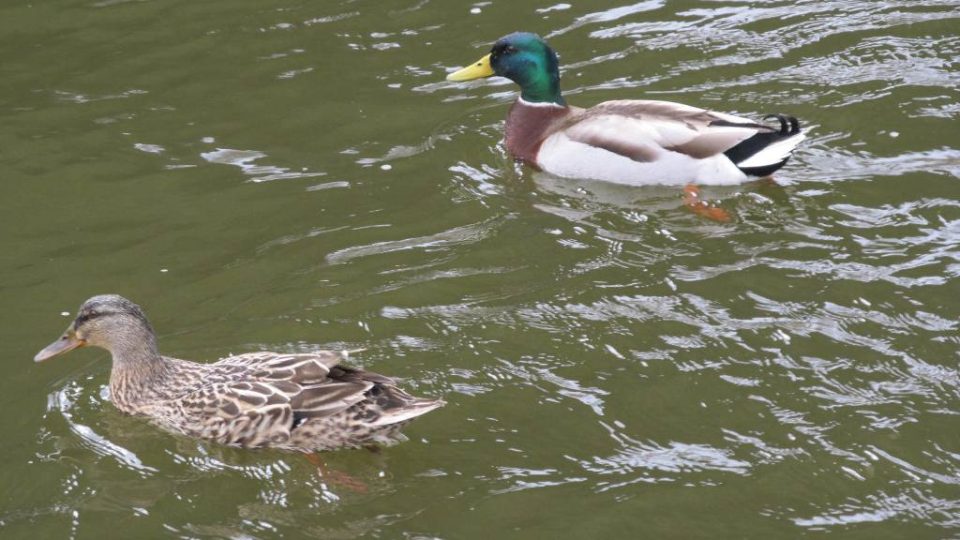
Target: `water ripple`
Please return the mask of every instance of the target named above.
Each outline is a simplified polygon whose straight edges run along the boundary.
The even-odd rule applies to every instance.
[[[357,258],[417,249],[447,249],[463,244],[469,244],[474,243],[488,236],[503,221],[497,217],[483,222],[457,227],[441,232],[426,236],[379,242],[366,245],[343,248],[327,255],[326,259],[329,264],[341,264]]]
[[[672,442],[665,444],[640,441],[620,432],[613,426],[601,422],[620,449],[610,456],[587,459],[570,459],[578,462],[585,470],[600,476],[629,476],[624,480],[600,480],[597,485],[600,492],[615,489],[637,483],[675,482],[682,481],[687,477],[696,477],[694,473],[711,472],[718,472],[747,475],[751,468],[751,463],[733,458],[728,451],[707,445]],[[710,484],[711,480],[700,480],[705,484]]]
[[[95,453],[102,456],[112,457],[127,467],[145,476],[159,472],[156,468],[145,465],[135,453],[111,441],[98,433],[89,426],[76,422],[71,411],[75,401],[80,395],[80,389],[78,385],[72,384],[48,396],[48,410],[56,410],[63,416],[72,432],[78,437],[81,442]]]
[[[271,165],[257,164],[253,162],[268,156],[267,154],[258,151],[223,148],[219,148],[213,151],[200,153],[203,159],[210,163],[236,166],[246,175],[252,177],[250,181],[259,183],[278,180],[308,178],[327,175],[323,172],[313,172],[305,170],[297,172],[291,172],[289,168],[279,167]]]

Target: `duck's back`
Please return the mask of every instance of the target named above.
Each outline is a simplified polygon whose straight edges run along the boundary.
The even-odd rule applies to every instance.
[[[587,178],[627,184],[737,184],[752,176],[767,175],[784,164],[792,149],[804,138],[795,125],[777,129],[739,117],[672,102],[649,100],[628,100],[608,101],[587,109],[549,104],[532,104],[520,99],[513,106],[507,120],[506,139],[508,151],[543,170],[562,177]]]
[[[338,365],[343,356],[327,351],[305,354],[252,353],[225,358],[213,364],[204,365],[178,361],[184,394],[166,403],[165,414],[155,414],[157,422],[172,430],[230,445],[249,447],[276,447],[309,451],[391,442],[398,437],[398,428],[407,421],[442,405],[443,401],[415,398],[396,387],[391,379],[374,373]]]

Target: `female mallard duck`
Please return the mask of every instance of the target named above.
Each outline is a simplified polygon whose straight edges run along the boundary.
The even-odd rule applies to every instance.
[[[102,295],[87,299],[62,337],[35,355],[38,362],[86,345],[104,348],[112,354],[110,393],[115,407],[128,414],[144,416],[169,431],[231,445],[254,448],[270,447],[307,452],[392,443],[403,439],[399,429],[410,420],[444,405],[442,400],[415,398],[396,387],[392,379],[370,372],[338,365],[345,355],[327,351],[304,354],[257,352],[228,357],[211,364],[201,364],[159,355],[153,329],[139,306],[118,295]]]
[[[490,53],[474,64],[448,75],[449,81],[464,81],[495,75],[509,78],[521,87],[521,95],[511,108],[506,121],[505,140],[509,154],[549,173],[564,177],[593,179],[634,185],[651,184],[681,185],[691,183],[718,185],[739,184],[751,178],[769,175],[784,165],[797,145],[805,138],[795,117],[772,115],[780,124],[775,128],[735,116],[665,101],[633,100],[608,101],[587,109],[567,105],[560,92],[557,54],[538,36],[531,33],[514,33],[497,40]]]

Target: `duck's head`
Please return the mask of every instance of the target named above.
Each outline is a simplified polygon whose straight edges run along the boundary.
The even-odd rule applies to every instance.
[[[153,329],[139,306],[129,300],[118,295],[99,295],[89,299],[82,304],[76,317],[60,338],[43,349],[33,358],[37,363],[80,347],[89,346],[100,347],[112,352],[119,348],[126,349],[134,346],[146,344],[155,349],[155,341]]]
[[[543,39],[534,33],[518,32],[503,37],[495,42],[490,53],[471,65],[448,75],[447,81],[466,81],[495,75],[506,77],[521,86],[521,97],[527,102],[565,104],[560,92],[559,81],[558,59],[556,54]]]

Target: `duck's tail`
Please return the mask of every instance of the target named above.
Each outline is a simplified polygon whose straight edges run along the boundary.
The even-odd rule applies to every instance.
[[[769,175],[783,166],[789,159],[793,151],[806,137],[800,128],[798,120],[794,117],[778,114],[767,116],[763,119],[776,118],[780,124],[779,130],[772,128],[767,128],[759,131],[754,135],[726,151],[724,153],[735,165],[747,175],[760,177]]]
[[[379,417],[371,424],[374,426],[384,426],[400,424],[404,424],[417,417],[432,411],[444,405],[444,401],[440,399],[420,398],[413,397],[403,391],[404,397],[403,405],[399,406],[384,408]],[[395,392],[403,392],[394,387],[389,390]]]
[[[341,365],[337,365],[330,370],[329,378],[343,382],[352,382],[366,386],[362,401],[358,404],[363,411],[361,415],[367,427],[378,428],[394,425],[400,426],[417,417],[445,405],[444,401],[440,399],[414,397],[397,386],[394,379],[373,372]]]

